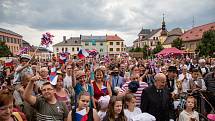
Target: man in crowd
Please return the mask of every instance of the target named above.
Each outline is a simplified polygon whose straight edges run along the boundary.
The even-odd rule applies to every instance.
[[[155,75],[155,81],[154,85],[147,88],[142,91],[141,100],[141,104],[140,109],[141,107],[142,112],[146,112],[156,117],[156,121],[167,121],[174,120],[175,118],[173,112],[172,112],[174,107],[172,103],[169,94],[170,96],[170,93],[168,89],[166,87],[166,77],[163,73],[159,73]]]
[[[35,76],[31,78],[26,88],[25,88],[23,96],[26,101],[37,111],[37,121],[45,121],[49,120],[56,121],[66,121],[67,119],[68,111],[67,111],[65,103],[57,101],[57,100],[54,94],[55,94],[54,88],[52,86],[49,82],[44,83],[41,89],[42,95],[42,97],[37,97],[32,95],[33,86],[35,82],[35,81],[40,79],[40,76]]]
[[[204,79],[206,87],[207,87],[207,91],[208,91],[207,95],[209,102],[213,105],[211,106],[215,107],[215,67],[213,67],[211,72],[207,74],[206,74]],[[207,103],[206,106],[206,110],[209,114],[211,110],[211,108]]]

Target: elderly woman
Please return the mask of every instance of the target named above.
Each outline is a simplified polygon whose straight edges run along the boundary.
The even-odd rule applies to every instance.
[[[87,77],[86,79],[86,74],[82,71],[78,71],[76,74],[75,79],[76,77],[76,83],[74,88],[76,97],[76,101],[77,100],[77,96],[82,92],[85,91],[89,93],[91,98],[90,101],[89,105],[92,109],[95,105],[93,98],[94,94],[94,93],[92,85],[86,81]]]

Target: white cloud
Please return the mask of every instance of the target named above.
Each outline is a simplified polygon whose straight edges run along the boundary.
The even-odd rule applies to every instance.
[[[214,22],[215,18],[214,14],[215,8],[215,1],[213,0],[165,0],[70,0],[66,1],[52,0],[4,0],[0,0],[0,27],[9,29],[24,36],[24,39],[35,45],[39,45],[41,34],[48,31],[53,33],[55,36],[54,43],[61,41],[63,35],[71,36],[80,36],[80,34],[90,35],[90,33],[94,35],[117,34],[125,40],[127,45],[132,45],[132,41],[136,39],[139,32],[142,27],[145,28],[153,29],[161,27],[162,14],[165,13],[165,19],[169,30],[175,27],[181,27],[186,29],[192,26],[192,19],[194,15],[196,25],[204,24],[210,22]]]

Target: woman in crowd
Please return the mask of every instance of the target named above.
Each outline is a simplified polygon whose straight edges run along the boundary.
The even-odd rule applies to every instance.
[[[25,121],[26,119],[24,115],[22,114],[24,113],[18,112],[13,112],[13,108],[14,110],[13,105],[14,105],[13,102],[13,95],[7,90],[0,90],[0,98],[1,96],[0,101],[0,121]]]
[[[77,96],[82,92],[85,91],[89,93],[90,95],[90,101],[89,105],[91,108],[95,107],[95,103],[93,98],[94,94],[93,88],[91,84],[86,82],[86,74],[82,71],[78,71],[76,74],[76,83],[74,88],[76,97],[76,101],[77,100]]]
[[[57,100],[65,103],[67,107],[68,111],[69,110],[71,109],[70,100],[70,96],[69,91],[64,88],[63,85],[63,75],[62,73],[58,73],[56,79],[57,77],[57,81],[51,84],[54,85],[55,91],[56,91],[55,96]]]
[[[67,121],[100,121],[100,119],[95,109],[88,107],[89,106],[90,98],[90,94],[87,92],[84,91],[80,93],[78,99],[78,107],[73,110],[69,112],[68,116]]]
[[[94,96],[95,103],[97,104],[99,99],[101,96],[105,96],[107,95],[112,96],[111,88],[109,83],[106,81],[105,80],[104,75],[105,75],[103,70],[101,68],[97,68],[99,69],[96,69],[94,73],[95,75],[95,81],[91,83],[93,84]]]
[[[116,96],[112,96],[109,103],[108,109],[106,115],[103,120],[104,121],[127,121],[127,119],[124,113],[123,102],[123,101],[122,97]]]

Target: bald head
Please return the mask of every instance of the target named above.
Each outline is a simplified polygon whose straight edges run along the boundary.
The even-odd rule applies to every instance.
[[[157,89],[161,89],[165,88],[166,84],[166,77],[163,73],[159,73],[157,74],[156,74],[154,78],[155,78],[155,85]]]
[[[154,78],[155,78],[155,81],[164,80],[166,80],[166,76],[162,73],[157,73],[159,74],[156,74]]]

